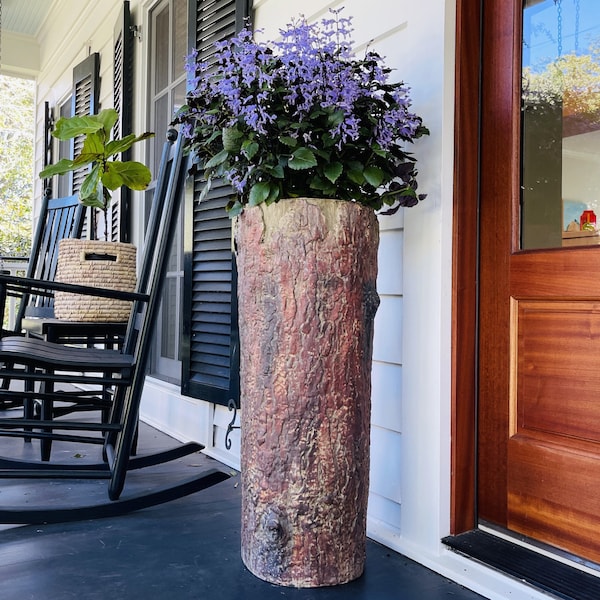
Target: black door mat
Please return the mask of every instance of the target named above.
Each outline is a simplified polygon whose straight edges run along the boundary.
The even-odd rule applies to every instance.
[[[488,566],[565,600],[600,600],[600,578],[524,547],[481,530],[473,530],[462,534],[447,537],[442,540],[444,544],[461,554],[474,559]]]

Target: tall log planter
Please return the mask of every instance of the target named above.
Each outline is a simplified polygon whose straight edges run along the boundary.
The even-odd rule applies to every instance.
[[[287,586],[314,587],[341,584],[361,576],[364,568],[366,543],[366,517],[369,475],[370,406],[373,321],[380,300],[376,292],[378,224],[372,210],[355,203],[331,200],[295,199],[245,209],[238,221],[236,236],[237,245],[241,370],[242,559],[249,570],[263,580]]]

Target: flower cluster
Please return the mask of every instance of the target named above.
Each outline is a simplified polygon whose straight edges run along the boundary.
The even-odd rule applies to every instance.
[[[332,17],[315,24],[297,20],[281,31],[281,39],[268,45],[257,42],[251,31],[245,29],[234,39],[217,44],[215,54],[206,62],[198,61],[195,53],[185,62],[193,90],[175,118],[207,177],[206,194],[213,178],[225,177],[237,193],[228,206],[231,215],[238,214],[244,206],[275,202],[283,198],[306,196],[356,201],[378,210],[385,205],[393,212],[401,206],[412,206],[426,196],[417,194],[415,158],[404,150],[406,143],[428,133],[420,117],[410,111],[409,89],[402,83],[388,83],[390,71],[377,53],[368,50],[363,58],[355,58],[351,51],[351,20],[332,10]]]

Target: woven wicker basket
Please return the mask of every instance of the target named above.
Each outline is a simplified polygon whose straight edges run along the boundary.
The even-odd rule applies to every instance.
[[[86,285],[123,291],[134,291],[136,284],[136,247],[130,244],[96,240],[64,239],[59,242],[59,251],[56,280],[60,282]],[[57,319],[80,322],[84,321],[99,322],[123,322],[129,319],[132,302],[63,292],[55,293],[54,312]]]

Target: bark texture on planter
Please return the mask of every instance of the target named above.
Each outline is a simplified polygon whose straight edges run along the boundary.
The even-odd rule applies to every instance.
[[[236,235],[238,257],[242,416],[242,559],[251,572],[268,582],[297,587],[315,587],[345,583],[360,576],[364,568],[366,540],[366,516],[369,476],[370,406],[373,321],[380,299],[376,293],[378,224],[372,210],[353,203],[330,200],[296,199],[246,209],[240,218]]]

